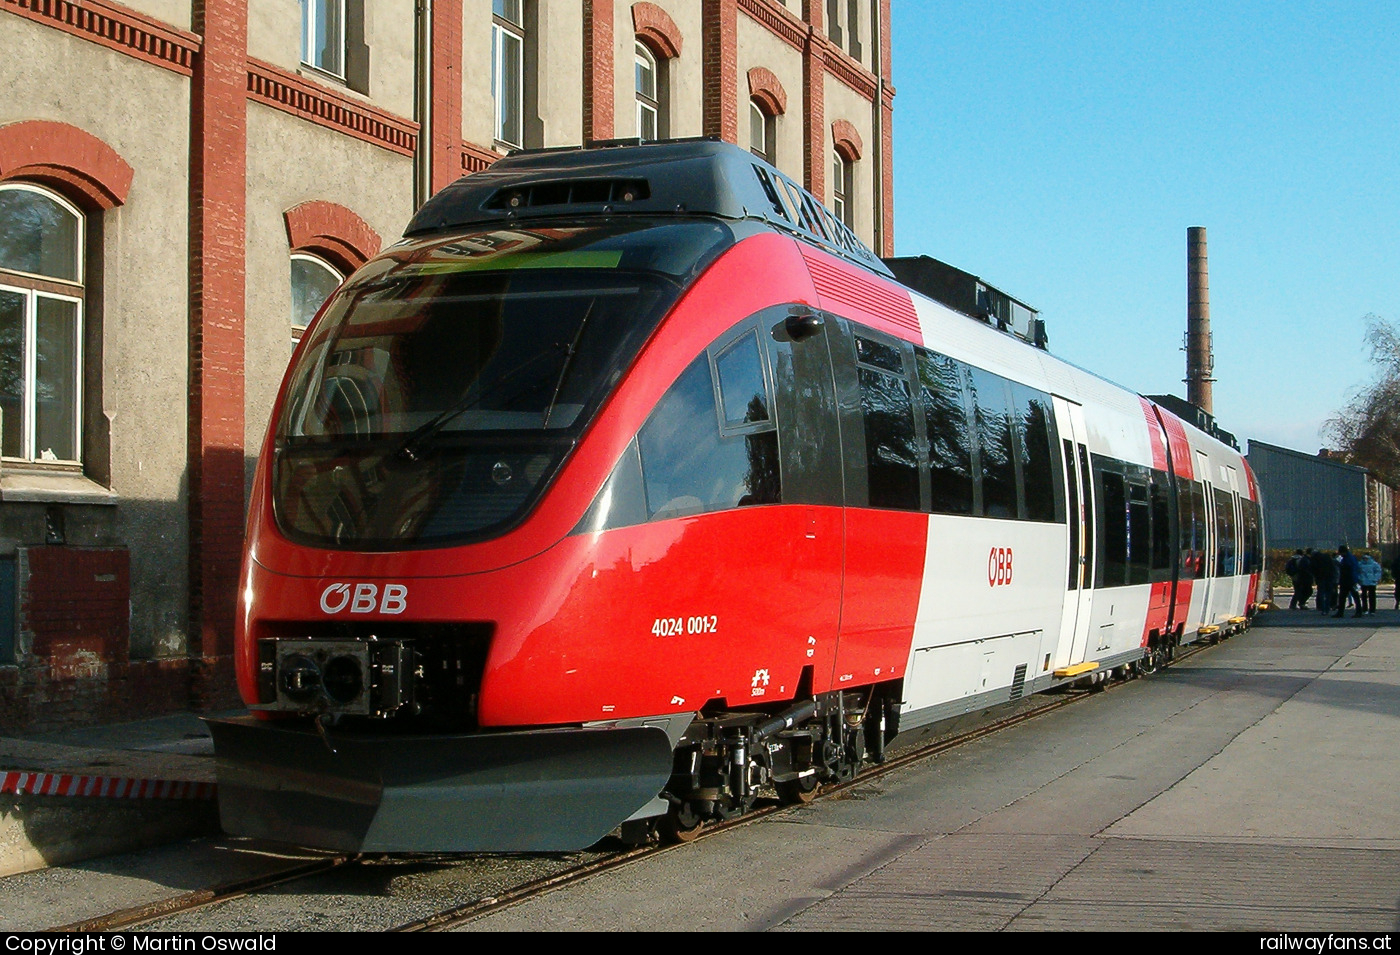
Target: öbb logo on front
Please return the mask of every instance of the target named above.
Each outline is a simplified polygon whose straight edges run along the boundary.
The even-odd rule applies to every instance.
[[[324,613],[333,615],[346,610],[353,614],[377,612],[390,615],[403,613],[406,609],[407,587],[400,584],[385,584],[381,593],[377,585],[369,583],[352,584],[337,582],[326,587],[320,597],[320,607]]]

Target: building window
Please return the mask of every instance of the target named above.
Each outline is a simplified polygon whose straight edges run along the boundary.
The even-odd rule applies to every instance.
[[[750,144],[751,152],[771,164],[776,166],[776,116],[765,111],[756,99],[750,99]]]
[[[838,220],[850,228],[854,228],[854,219],[852,205],[854,187],[853,178],[854,163],[847,159],[838,152],[833,154],[832,177],[832,210]]]
[[[519,148],[523,143],[524,86],[524,52],[525,42],[522,0],[493,0],[492,49],[492,93],[495,111],[495,139],[502,144]]]
[[[346,77],[345,61],[346,41],[346,0],[300,0],[302,17],[302,62],[307,65],[342,79]]]
[[[14,460],[76,465],[81,462],[84,218],[77,208],[51,192],[24,184],[0,185],[0,414],[0,456]]]
[[[320,258],[303,253],[298,253],[291,256],[291,322],[293,343],[298,342],[310,322],[324,302],[345,279],[339,271]]]
[[[854,58],[860,61],[862,54],[862,46],[860,42],[861,25],[860,0],[826,0],[826,18],[827,34],[836,45],[850,54]]]
[[[638,41],[635,45],[635,80],[637,108],[636,123],[638,137],[644,140],[655,140],[665,138],[669,135],[666,101],[666,60],[658,58],[645,43]]]

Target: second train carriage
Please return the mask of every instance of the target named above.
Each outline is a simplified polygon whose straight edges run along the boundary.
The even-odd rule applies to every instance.
[[[1255,595],[1262,547],[1257,488],[1241,455],[1147,400],[901,286],[843,225],[781,173],[737,148],[711,141],[518,154],[441,192],[417,214],[404,239],[364,266],[327,304],[294,356],[254,482],[237,636],[239,686],[255,717],[213,722],[224,825],[229,831],[339,849],[394,851],[568,849],[586,846],[619,825],[636,835],[660,821],[677,836],[744,809],[762,789],[801,799],[822,779],[847,776],[898,732],[1054,686],[1159,665],[1175,645],[1243,626]]]

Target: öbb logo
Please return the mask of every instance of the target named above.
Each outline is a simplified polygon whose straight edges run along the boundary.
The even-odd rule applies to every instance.
[[[385,584],[381,596],[378,585],[366,583],[349,584],[337,582],[326,587],[320,597],[320,607],[324,613],[333,615],[348,609],[349,613],[358,614],[376,612],[392,615],[403,613],[406,609],[407,587],[400,584]]]
[[[989,554],[988,567],[988,577],[989,585],[993,587],[1012,584],[1013,568],[1013,552],[1011,547],[992,547]]]

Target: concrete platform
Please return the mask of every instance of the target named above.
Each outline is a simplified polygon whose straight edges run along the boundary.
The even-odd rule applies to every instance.
[[[1274,611],[1255,628],[1177,666],[856,789],[843,799],[819,803],[679,849],[477,920],[467,930],[917,930],[1190,930],[1390,932],[1400,924],[1400,614],[1341,620],[1305,612]]]
[[[27,738],[0,738],[0,876],[158,845],[190,836],[219,832],[212,743],[199,718],[182,714],[153,720],[81,729]]]

